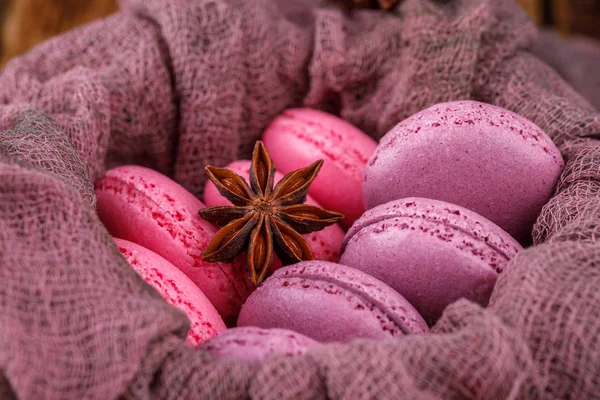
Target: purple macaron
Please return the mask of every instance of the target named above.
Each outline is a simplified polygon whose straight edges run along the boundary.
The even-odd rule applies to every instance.
[[[509,260],[522,249],[519,243],[499,227],[487,219],[465,208],[441,201],[421,198],[408,198],[390,202],[367,211],[348,231],[343,243],[343,253],[339,263],[356,268],[381,280],[403,295],[421,314],[430,325],[439,318],[445,307],[459,298],[464,297],[486,306],[497,278]]]
[[[401,122],[383,137],[365,169],[363,192],[367,209],[398,199],[409,197],[423,197],[446,201],[473,210],[497,224],[522,243],[530,242],[532,227],[542,207],[550,198],[564,165],[560,152],[546,133],[528,119],[502,108],[473,101],[459,101],[435,105],[416,114]]]
[[[309,348],[319,345],[316,341],[298,333],[283,329],[264,329],[256,327],[240,327],[229,329],[221,332],[216,336],[201,343],[198,348],[218,358],[245,361],[256,363],[261,361],[269,355],[274,355],[297,356],[304,354]]]
[[[264,328],[281,328],[295,331],[321,342],[345,342],[358,338],[383,339],[396,337],[412,333],[428,332],[427,324],[411,304],[403,297],[384,283],[356,269],[334,263],[323,261],[305,261],[278,270],[270,277],[248,298],[239,315],[238,326],[256,326]]]

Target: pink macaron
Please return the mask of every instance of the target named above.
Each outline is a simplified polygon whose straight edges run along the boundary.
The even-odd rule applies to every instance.
[[[251,294],[242,308],[238,321],[238,326],[255,326],[265,328],[277,328],[293,330],[321,342],[345,342],[358,338],[383,339],[397,337],[411,333],[423,333],[428,331],[427,324],[411,304],[402,296],[381,281],[356,269],[330,262],[313,260],[299,263],[279,269]]]
[[[317,231],[302,235],[312,250],[314,259],[336,262],[339,260],[341,244],[344,237],[344,230],[337,224],[326,227],[322,231]],[[212,182],[207,181],[204,192],[204,204],[207,206],[231,205],[231,202],[222,196]],[[231,163],[226,167],[242,177],[248,182],[249,176],[250,160],[239,160]],[[274,255],[271,271],[281,268],[282,264],[278,257]],[[304,203],[320,207],[322,207],[309,195]],[[275,185],[283,176],[280,172],[275,172]]]
[[[139,244],[167,259],[185,274],[202,290],[228,324],[234,321],[243,302],[254,288],[248,279],[243,263],[213,263],[202,260],[201,254],[217,231],[217,227],[199,217],[198,211],[205,207],[199,200],[177,183],[165,176],[150,169],[138,166],[121,166],[109,171],[96,183],[97,211],[100,218],[106,227],[113,236]]]
[[[338,117],[314,109],[289,109],[274,119],[263,134],[262,140],[280,172],[287,173],[307,166],[319,159],[325,160],[323,166],[308,192],[320,205],[326,209],[343,213],[345,217],[342,223],[347,228],[366,210],[361,193],[364,169],[377,143],[363,132]]]
[[[238,327],[229,329],[202,343],[199,347],[199,349],[207,352],[217,358],[233,360],[245,361],[253,363],[257,363],[263,360],[268,356],[272,355],[293,356],[299,356],[305,354],[310,348],[320,345],[316,341],[298,333],[283,329],[264,329],[256,327]]]
[[[564,165],[560,152],[546,133],[533,123],[521,116],[500,107],[473,101],[459,101],[435,105],[411,116],[397,125],[381,139],[366,168],[363,189],[366,206],[370,208],[397,199],[409,197],[425,197],[449,202],[472,210],[494,222],[522,243],[530,243],[533,225],[543,206],[550,198]]]
[[[194,346],[218,334],[226,329],[225,323],[213,305],[196,285],[176,267],[164,258],[149,250],[132,242],[115,238],[114,240],[120,251],[139,275],[156,290],[160,293],[165,300],[185,313],[190,320],[191,326],[186,340],[189,345]]]
[[[445,307],[459,298],[464,297],[486,306],[498,276],[503,270],[508,261],[522,249],[519,243],[494,223],[472,211],[449,203],[423,198],[408,198],[390,202],[367,211],[348,231],[343,244],[343,253],[339,263],[356,268],[381,280],[403,295],[421,314],[432,325],[441,315]]]

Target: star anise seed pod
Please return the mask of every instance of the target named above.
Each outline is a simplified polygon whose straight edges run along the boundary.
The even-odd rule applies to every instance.
[[[208,177],[215,185],[220,193],[234,204],[230,206],[220,206],[208,207],[199,211],[202,218],[223,226],[215,235],[201,256],[204,260],[213,262],[230,261],[247,248],[247,268],[251,280],[256,286],[263,281],[271,265],[274,251],[285,265],[312,259],[312,251],[301,234],[317,231],[335,223],[345,216],[339,213],[325,210],[315,206],[302,204],[306,199],[309,187],[321,168],[324,160],[319,160],[307,167],[286,174],[274,188],[275,166],[262,142],[258,141],[255,146],[250,169],[250,187],[242,177],[227,169],[207,166],[206,170]]]
[[[343,8],[348,11],[354,9],[381,9],[385,11],[389,11],[393,9],[401,0],[329,0],[339,4]]]

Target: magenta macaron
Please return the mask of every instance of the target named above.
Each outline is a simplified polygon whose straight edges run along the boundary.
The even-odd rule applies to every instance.
[[[435,105],[411,116],[397,125],[383,137],[365,169],[363,190],[366,207],[370,208],[397,199],[409,197],[420,197],[436,199],[459,205],[476,212],[494,222],[522,243],[530,242],[532,227],[543,206],[551,196],[564,164],[560,152],[546,133],[528,119],[502,108],[473,101],[459,101]]]
[[[205,207],[197,198],[171,179],[153,170],[138,166],[121,166],[107,172],[95,185],[97,200],[97,213],[109,232],[115,237],[136,243],[162,256],[182,271],[198,286],[228,323],[233,322],[246,298],[254,288],[248,279],[243,263],[218,263],[206,262],[201,258],[201,254],[217,231],[216,227],[199,216],[198,211]]]
[[[377,279],[358,270],[339,264],[323,261],[304,261],[278,270],[251,294],[242,308],[238,321],[238,326],[255,326],[263,328],[278,328],[291,330],[302,334],[321,342],[345,342],[358,338],[383,339],[397,337],[411,333],[423,333],[428,331],[427,325],[420,315],[407,300],[387,285]]]
[[[343,245],[343,253],[339,263],[356,268],[381,280],[403,295],[431,325],[439,318],[445,307],[459,298],[464,297],[486,306],[498,276],[507,264],[521,249],[520,244],[498,226],[476,213],[459,206],[436,200],[421,198],[409,198],[392,201],[374,208],[366,212],[347,233]]]
[[[298,333],[283,329],[264,329],[256,327],[236,327],[224,331],[199,345],[199,349],[207,352],[216,358],[234,360],[245,361],[256,363],[271,355],[298,356],[304,354],[312,347],[319,345],[316,341]]]
[[[145,248],[134,243],[119,238],[114,240],[120,251],[137,273],[159,293],[169,303],[184,312],[190,321],[191,326],[186,340],[189,345],[194,346],[218,334],[226,329],[225,323],[212,304],[197,286],[184,274],[167,260]]]
[[[309,194],[325,209],[339,212],[345,215],[342,224],[348,228],[365,210],[361,189],[365,166],[376,146],[376,142],[362,131],[336,116],[312,109],[289,109],[274,119],[264,132],[262,140],[279,171],[285,173],[307,166],[319,159],[324,159],[324,164],[309,190]]]

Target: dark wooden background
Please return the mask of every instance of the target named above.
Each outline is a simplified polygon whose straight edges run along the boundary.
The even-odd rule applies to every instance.
[[[74,27],[98,18],[103,18],[117,9],[117,0],[0,0],[0,68],[13,57],[28,51],[31,47],[40,42]],[[576,34],[582,34],[600,39],[600,0],[517,0],[528,12],[538,25],[556,30],[566,36]]]
[[[532,17],[538,25],[553,28],[565,35],[574,34],[580,34],[594,37],[600,39],[600,0],[518,0]]]

